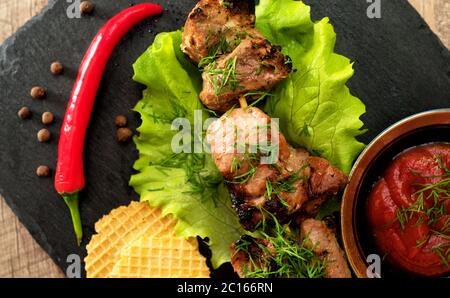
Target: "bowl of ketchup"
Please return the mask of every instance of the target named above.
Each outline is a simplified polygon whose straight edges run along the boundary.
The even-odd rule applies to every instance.
[[[404,277],[408,276],[427,277],[450,277],[450,109],[424,112],[407,118],[391,126],[374,139],[361,154],[354,166],[350,175],[350,182],[345,191],[341,211],[342,238],[349,262],[357,277],[373,276],[375,265],[381,277]]]

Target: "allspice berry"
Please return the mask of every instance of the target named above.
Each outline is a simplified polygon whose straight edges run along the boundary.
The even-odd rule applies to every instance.
[[[51,134],[49,130],[47,129],[41,129],[37,134],[37,138],[39,142],[48,142],[50,140],[51,136]]]
[[[118,127],[125,127],[127,125],[128,121],[126,116],[122,115],[118,115],[117,117],[116,115],[115,121],[115,125]]]
[[[45,125],[49,125],[54,121],[54,117],[52,113],[50,112],[44,112],[42,115],[42,123]]]
[[[55,62],[53,62],[50,67],[50,70],[53,75],[59,75],[63,73],[64,69],[63,64],[57,61]]]
[[[128,128],[119,128],[117,131],[117,140],[120,142],[128,142],[131,138],[133,134],[133,132]]]
[[[35,99],[41,99],[45,98],[46,94],[46,90],[42,87],[38,86],[36,86],[32,88],[30,92],[31,97]]]
[[[82,1],[80,5],[80,9],[83,14],[88,14],[92,13],[92,12],[94,8],[94,4],[90,1]]]
[[[24,119],[22,120],[28,119],[30,118],[32,114],[29,108],[27,107],[22,107],[18,112],[18,114],[19,118]]]
[[[38,177],[49,177],[50,175],[50,170],[48,166],[42,165],[37,168],[36,173]]]

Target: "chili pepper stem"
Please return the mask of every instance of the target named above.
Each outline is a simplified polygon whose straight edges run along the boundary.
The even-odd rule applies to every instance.
[[[82,226],[79,209],[79,194],[77,191],[76,193],[66,194],[62,194],[63,198],[70,210],[73,226],[74,230],[77,240],[77,244],[80,245],[82,238],[83,235]]]

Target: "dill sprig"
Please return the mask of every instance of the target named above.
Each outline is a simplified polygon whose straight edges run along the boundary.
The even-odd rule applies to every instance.
[[[235,155],[232,160],[230,171],[233,175],[233,179],[227,182],[234,184],[246,184],[250,180],[251,180],[256,172],[256,168],[255,164],[257,164],[259,160],[259,156],[255,153],[251,153],[246,150],[243,154],[242,159]],[[248,166],[248,170],[246,172],[239,174],[239,171],[243,168],[244,164]]]
[[[230,168],[230,173],[233,177],[231,180],[227,180],[228,183],[237,184],[245,184],[251,180],[254,176],[256,172],[258,164],[260,164],[261,158],[262,156],[269,157],[269,164],[275,164],[273,160],[276,154],[274,154],[275,150],[279,150],[277,146],[272,144],[267,145],[261,144],[251,144],[247,142],[242,144],[238,143],[234,144],[236,148],[239,147],[243,151],[242,156],[237,155],[233,156]],[[244,166],[246,166],[249,168],[243,173],[239,173]],[[265,129],[270,128],[270,124],[266,124]]]
[[[157,169],[165,175],[164,168],[183,168],[186,173],[186,182],[190,183],[192,190],[187,193],[196,193],[201,195],[203,201],[206,201],[210,199],[216,199],[212,196],[212,192],[207,191],[218,187],[216,186],[222,182],[221,176],[217,175],[218,176],[209,175],[205,171],[205,160],[206,156],[203,154],[174,153],[159,163]]]
[[[188,113],[184,106],[180,104],[177,100],[169,97],[167,101],[171,107],[172,108],[170,113],[157,113],[155,112],[153,107],[149,105],[145,105],[141,108],[146,109],[147,107],[151,107],[146,112],[149,117],[155,122],[153,123],[172,123],[173,119],[180,118],[185,118]]]
[[[209,52],[209,55],[201,59],[198,65],[199,68],[203,68],[207,65],[215,61],[218,56],[225,53],[229,52],[230,48],[230,46],[225,36],[226,35],[220,34],[219,38],[219,42],[213,46]],[[208,45],[210,37],[208,34],[206,42]]]
[[[237,89],[239,85],[239,81],[237,78],[236,66],[237,62],[237,56],[232,59],[226,60],[224,68],[217,67],[216,61],[213,61],[205,71],[207,76],[208,81],[211,83],[213,89],[216,96],[222,95],[223,89],[227,87],[233,91]]]
[[[294,184],[300,180],[304,180],[308,178],[308,177],[298,174],[309,165],[304,165],[300,170],[295,173],[291,175],[285,179],[277,181],[272,181],[266,178],[266,186],[265,197],[270,198],[276,196],[283,205],[287,208],[289,208],[289,204],[285,200],[283,197],[283,193],[291,193],[296,192],[297,188]]]
[[[248,106],[251,107],[252,107],[256,105],[263,100],[268,97],[272,97],[275,96],[271,93],[266,91],[252,91],[254,92],[249,92],[245,94],[244,93],[244,97],[258,97]]]
[[[433,252],[441,258],[441,261],[445,266],[450,267],[450,243],[446,243],[432,247]]]
[[[273,214],[271,214],[273,224],[270,228],[264,225],[264,229],[260,233],[262,240],[269,245],[265,245],[259,241],[249,241],[243,240],[236,246],[235,253],[243,252],[248,256],[249,260],[248,264],[244,264],[243,271],[246,277],[251,278],[318,278],[323,277],[326,273],[326,260],[317,255],[314,251],[314,247],[310,248],[305,244],[309,241],[307,236],[302,241],[298,237],[298,231],[292,231],[288,225],[281,225]],[[261,254],[256,257],[252,255],[252,245],[257,245]]]

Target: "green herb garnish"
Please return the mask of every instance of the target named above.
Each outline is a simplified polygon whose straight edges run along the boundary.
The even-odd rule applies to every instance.
[[[209,55],[201,59],[198,65],[199,68],[203,68],[209,64],[215,61],[218,56],[222,54],[224,54],[230,51],[230,46],[225,36],[226,35],[220,34],[219,41],[216,45],[213,46],[209,52]],[[209,33],[206,39],[206,44],[209,44],[210,37]]]
[[[273,226],[268,227],[263,223],[263,229],[260,233],[260,238],[269,245],[264,245],[257,240],[253,242],[241,240],[235,249],[235,253],[242,252],[248,254],[249,262],[243,266],[243,272],[246,277],[251,278],[322,278],[326,273],[326,260],[317,255],[314,251],[314,247],[308,247],[307,243],[310,239],[306,236],[302,241],[298,237],[298,231],[292,231],[288,225],[281,225],[277,220],[275,216],[269,213],[272,218]],[[256,257],[252,255],[252,245],[256,245],[261,254]]]
[[[406,224],[416,216],[415,226],[425,223],[432,233],[446,239],[450,240],[450,218],[447,219],[442,228],[436,230],[434,226],[442,216],[446,215],[445,204],[450,198],[450,171],[443,163],[440,156],[435,156],[436,160],[440,169],[444,170],[444,174],[436,176],[421,176],[424,178],[442,178],[442,180],[432,184],[415,184],[421,188],[412,195],[417,199],[408,207],[401,206],[396,213],[396,219],[399,223],[402,230],[404,229]],[[432,248],[435,253],[443,260],[443,264],[449,266],[448,261],[450,258],[450,243],[445,243]],[[429,241],[430,235],[416,242],[417,247],[420,247]],[[416,175],[421,175],[416,171],[411,171]]]
[[[223,89],[227,87],[233,91],[237,89],[239,81],[237,78],[236,68],[237,56],[232,59],[227,60],[224,68],[218,68],[215,61],[211,63],[206,71],[208,81],[210,82],[213,88],[215,95],[218,96],[223,93]]]
[[[297,190],[297,186],[294,184],[300,180],[304,180],[308,177],[298,174],[309,165],[304,165],[301,169],[287,178],[282,180],[276,181],[270,181],[268,178],[266,181],[266,189],[265,196],[270,199],[275,195],[285,207],[289,209],[289,204],[285,201],[282,195],[284,193],[293,193]]]

